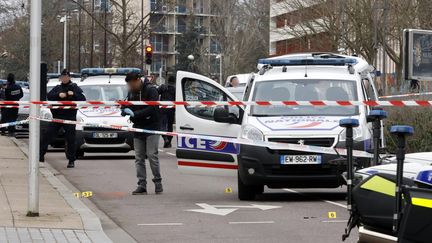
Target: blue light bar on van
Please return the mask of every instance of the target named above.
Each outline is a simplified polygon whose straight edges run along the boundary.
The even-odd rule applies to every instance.
[[[125,75],[129,73],[141,73],[141,69],[137,68],[86,68],[81,70],[81,75],[95,76],[100,75]]]
[[[357,64],[357,60],[353,58],[312,58],[310,59],[259,59],[258,64],[268,65],[273,66],[294,66],[313,65],[334,66],[338,66],[353,65]]]

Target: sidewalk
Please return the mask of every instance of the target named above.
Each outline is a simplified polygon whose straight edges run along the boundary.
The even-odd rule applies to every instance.
[[[28,160],[26,156],[16,144],[11,139],[4,137],[0,137],[0,243],[61,242],[69,243],[112,242],[103,231],[99,220],[96,215],[85,206],[79,199],[75,198],[72,192],[53,175],[53,173],[42,165],[39,178],[40,200],[39,217],[26,217],[27,209],[28,180],[27,176],[28,170]]]

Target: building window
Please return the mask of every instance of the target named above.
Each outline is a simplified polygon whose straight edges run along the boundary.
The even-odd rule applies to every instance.
[[[151,72],[153,73],[157,73],[161,70],[159,69],[162,68],[162,70],[166,70],[166,62],[167,64],[166,58],[165,58],[161,56],[155,55],[153,59],[153,62],[151,66]]]
[[[150,40],[155,52],[167,52],[169,51],[168,44],[169,43],[168,36],[166,35],[154,35],[156,36],[152,36]]]
[[[210,44],[210,53],[214,54],[218,54],[221,53],[221,48],[219,43],[216,39],[212,38]]]

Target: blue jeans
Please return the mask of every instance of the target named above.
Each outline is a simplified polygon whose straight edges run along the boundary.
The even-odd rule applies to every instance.
[[[138,182],[138,187],[146,188],[147,182],[147,177],[145,161],[146,157],[148,158],[152,172],[153,176],[153,182],[161,182],[160,166],[158,157],[159,135],[150,135],[145,137],[134,138],[135,159],[136,159],[135,163],[136,167]]]

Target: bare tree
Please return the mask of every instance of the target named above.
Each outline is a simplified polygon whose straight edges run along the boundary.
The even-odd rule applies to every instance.
[[[213,1],[213,8],[219,16],[212,19],[212,32],[217,36],[215,37],[221,48],[223,61],[223,69],[226,76],[241,73],[255,71],[258,57],[259,58],[268,56],[268,51],[269,1],[265,0],[249,0],[237,1]]]
[[[98,14],[94,13],[88,4],[85,4],[78,0],[71,0],[76,4],[87,14],[92,18],[97,25],[105,31],[113,38],[115,46],[118,48],[118,61],[120,66],[138,66],[136,57],[141,38],[148,39],[151,33],[151,28],[156,26],[150,26],[150,16],[155,11],[149,11],[142,16],[141,15],[141,11],[137,11],[136,1],[128,0],[107,0],[110,9],[108,10],[111,20],[109,25],[108,25],[98,17]]]

